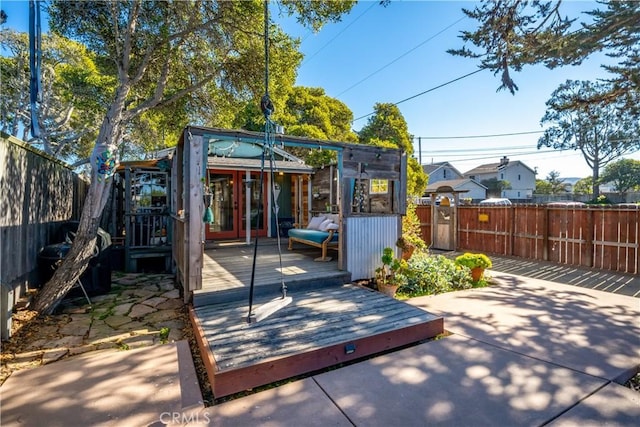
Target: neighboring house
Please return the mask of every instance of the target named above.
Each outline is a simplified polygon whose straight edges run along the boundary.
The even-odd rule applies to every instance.
[[[432,163],[427,165],[422,165],[424,171],[429,177],[429,185],[439,181],[460,179],[463,178],[463,174],[459,172],[459,171],[448,162],[440,162],[436,163]]]
[[[583,178],[573,177],[569,177],[567,178],[560,178],[560,179],[564,185],[565,184],[566,189],[567,193],[569,193],[573,194],[574,192],[575,185],[578,181],[582,179]]]
[[[456,192],[460,192],[460,199],[471,199],[475,202],[482,200],[486,198],[486,187],[472,179],[466,178],[459,178],[461,179],[444,180],[429,184],[424,195],[428,195],[436,192],[438,188],[449,186]]]
[[[507,181],[510,185],[510,189],[504,189],[499,196],[504,198],[508,198],[513,201],[528,201],[532,198],[535,187],[535,178],[536,172],[520,161],[510,161],[505,155],[498,163],[484,164],[466,172],[463,174],[465,178],[469,178],[481,183],[482,181],[494,178],[500,181]]]

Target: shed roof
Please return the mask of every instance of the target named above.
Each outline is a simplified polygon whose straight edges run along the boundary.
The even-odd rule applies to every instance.
[[[487,189],[485,186],[471,179],[467,178],[462,179],[448,180],[438,181],[428,185],[427,190],[426,188],[425,193],[431,193],[454,192],[466,192],[470,190],[466,189],[461,189],[465,184],[471,183],[481,188]]]

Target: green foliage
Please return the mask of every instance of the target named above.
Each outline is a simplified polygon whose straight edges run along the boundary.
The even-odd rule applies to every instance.
[[[586,204],[593,205],[610,205],[613,203],[604,195],[600,195],[595,198],[591,200],[586,202]]]
[[[465,253],[455,258],[455,264],[457,265],[466,267],[470,269],[477,268],[482,268],[484,269],[492,267],[492,263],[489,257],[484,254],[480,253]]]
[[[162,327],[159,332],[159,338],[161,343],[166,344],[168,341],[169,334],[170,332],[170,328],[166,327]]]
[[[586,162],[592,170],[593,185],[593,194],[597,196],[600,169],[623,155],[640,147],[640,141],[637,137],[640,127],[638,120],[628,111],[615,104],[602,102],[585,102],[585,99],[597,99],[606,89],[606,85],[584,81],[576,81],[568,80],[557,88],[546,103],[547,111],[541,121],[542,124],[550,125],[538,142],[538,148],[545,146],[560,150],[580,150]]]
[[[472,10],[462,9],[467,16],[479,22],[476,31],[462,31],[462,40],[475,46],[477,50],[473,51],[465,47],[448,52],[452,54],[479,59],[482,67],[502,76],[499,89],[507,89],[513,94],[518,88],[510,75],[510,70],[521,71],[524,66],[541,63],[550,68],[566,65],[576,65],[590,55],[601,51],[620,60],[616,66],[605,68],[614,73],[612,84],[600,99],[624,103],[627,109],[638,113],[638,83],[640,79],[640,69],[638,65],[640,28],[637,24],[640,20],[640,2],[609,0],[597,3],[600,10],[586,12],[593,18],[592,22],[583,25],[577,30],[571,25],[575,20],[563,15],[560,0],[526,2],[515,0],[500,1],[486,0]]]
[[[482,181],[481,180],[481,184],[487,187],[487,197],[502,197],[502,190],[508,189],[512,188],[510,182],[506,180],[499,180],[496,178],[490,178]]]
[[[574,188],[574,194],[585,194],[589,195],[593,194],[593,181],[592,177],[587,177],[579,180],[575,183]]]
[[[399,288],[398,292],[404,296],[411,297],[434,294],[472,288],[473,286],[472,280],[468,269],[462,269],[457,266],[454,261],[447,258],[441,255],[432,256],[425,252],[416,252],[408,262],[407,275],[407,283]]]
[[[407,211],[402,220],[402,234],[401,239],[409,245],[411,245],[420,250],[426,249],[426,244],[421,236],[421,232],[420,221],[416,212],[416,205],[411,201],[407,201]]]
[[[408,131],[408,126],[398,107],[394,104],[388,103],[376,103],[374,106],[374,114],[369,118],[367,124],[359,131],[359,141],[362,143],[377,145],[374,141],[385,141],[391,143],[396,148],[400,148],[410,156],[413,152],[412,138]]]
[[[83,45],[54,34],[46,34],[42,36],[42,88],[38,117],[41,127],[41,135],[39,139],[29,139],[28,132],[30,125],[29,81],[30,77],[28,54],[28,37],[26,33],[21,33],[8,29],[1,29],[0,34],[0,42],[7,55],[0,60],[0,71],[3,89],[0,93],[0,126],[3,131],[31,143],[49,154],[65,160],[73,161],[79,157],[87,157],[97,136],[101,117],[112,96],[116,81],[100,65],[103,59],[88,51]],[[17,135],[22,128],[23,135]]]
[[[640,160],[628,159],[622,159],[616,162],[611,163],[606,166],[600,179],[602,183],[612,182],[614,186],[614,190],[619,193],[622,194],[634,189],[640,188]]]
[[[383,249],[383,253],[381,257],[382,265],[375,270],[375,274],[376,282],[380,284],[403,286],[407,280],[407,271],[408,265],[406,261],[394,257],[394,252],[392,248],[387,247]]]
[[[426,188],[427,184],[428,178],[423,169],[416,159],[411,156],[413,152],[412,137],[408,131],[408,126],[398,107],[394,104],[386,103],[377,103],[374,107],[375,113],[369,119],[366,125],[362,128],[358,134],[359,140],[361,143],[383,147],[395,148],[399,148],[408,154],[407,175],[407,196],[422,196]]]
[[[567,192],[567,183],[564,183],[564,180],[559,178],[559,171],[551,171],[547,177],[545,181],[536,180],[536,194],[549,194],[554,195],[563,194]]]

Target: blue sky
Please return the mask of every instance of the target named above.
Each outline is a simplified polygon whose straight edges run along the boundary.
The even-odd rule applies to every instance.
[[[272,18],[278,21],[289,34],[300,37],[305,58],[298,72],[297,85],[324,88],[327,94],[344,102],[358,118],[371,113],[376,102],[395,103],[477,70],[476,60],[449,55],[445,50],[463,46],[459,36],[461,30],[473,30],[475,23],[462,14],[461,7],[472,8],[475,2],[394,0],[386,7],[379,6],[378,1],[360,1],[340,23],[329,24],[315,34],[295,23],[295,19],[278,17],[278,5],[272,1],[270,10]],[[541,131],[540,121],[545,111],[545,103],[558,85],[568,79],[593,80],[607,75],[599,66],[607,58],[597,54],[579,66],[550,70],[542,66],[527,67],[513,76],[520,89],[514,96],[504,91],[496,92],[500,80],[488,71],[483,71],[398,105],[413,136],[422,137],[421,163],[449,161],[462,173],[484,163],[497,162],[504,154],[512,160],[519,160],[538,171],[538,179],[544,179],[553,170],[560,172],[561,177],[590,177],[591,172],[581,155],[574,151],[536,150],[538,134],[477,138],[440,138]],[[28,23],[28,1],[2,1],[1,6],[9,15],[7,26],[25,31]],[[596,6],[595,1],[564,1],[563,11],[572,18]],[[368,120],[364,118],[354,121],[353,128],[358,131]],[[636,152],[629,157],[640,159],[640,153]],[[418,140],[413,144],[418,158]]]
[[[371,113],[376,102],[398,102],[476,70],[476,60],[451,56],[445,50],[461,47],[460,30],[474,30],[474,21],[467,19],[460,9],[473,7],[475,2],[431,1],[393,1],[386,7],[379,6],[377,1],[361,1],[341,23],[327,25],[316,35],[296,24],[293,19],[280,19],[288,32],[302,39],[302,50],[306,57],[298,73],[297,85],[325,88],[328,95],[340,99],[353,111],[355,119]],[[513,76],[520,89],[514,96],[504,91],[496,92],[500,80],[487,70],[397,105],[408,123],[410,133],[417,137],[488,135],[541,131],[540,120],[545,112],[545,103],[558,85],[569,79],[592,80],[606,75],[599,65],[606,57],[598,54],[579,66],[550,70],[542,66],[527,67]],[[457,139],[422,139],[422,163],[448,161],[463,173],[483,163],[497,162],[504,154],[512,160],[519,160],[538,171],[538,178],[543,179],[554,169],[563,177],[584,177],[592,175],[580,153],[571,151],[536,150],[538,134],[504,137]],[[594,8],[595,2],[565,1],[564,12],[574,18],[581,11]],[[364,118],[354,122],[353,129],[358,130],[368,121]],[[272,5],[272,15],[277,18],[278,8]],[[634,153],[633,158],[640,159],[640,153]],[[415,140],[416,158],[419,144]]]

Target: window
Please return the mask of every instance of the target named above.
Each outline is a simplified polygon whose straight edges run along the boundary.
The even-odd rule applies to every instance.
[[[447,176],[447,171],[445,168],[443,171],[443,178],[445,178],[446,180]]]
[[[388,180],[376,179],[372,179],[370,182],[370,194],[384,194],[388,193]]]
[[[522,180],[521,179],[521,175],[519,173],[518,175],[518,181]]]
[[[500,179],[503,180],[504,180],[504,175],[502,172],[500,175]]]

